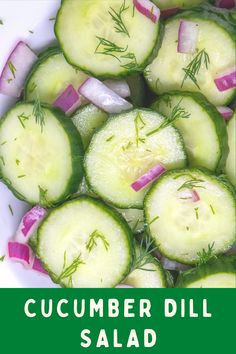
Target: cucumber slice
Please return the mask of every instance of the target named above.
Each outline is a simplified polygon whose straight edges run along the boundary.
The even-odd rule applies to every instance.
[[[153,2],[154,3],[162,10],[174,8],[188,8],[193,7],[207,1],[208,0],[152,0]]]
[[[186,157],[183,145],[182,138],[174,127],[170,126],[162,129],[156,134],[151,136],[146,136],[149,132],[158,126],[164,121],[163,117],[154,111],[142,109],[138,109],[111,117],[103,127],[93,136],[85,157],[84,163],[86,174],[86,179],[91,189],[98,195],[112,204],[119,208],[131,208],[138,209],[142,208],[144,196],[150,186],[148,186],[136,193],[132,188],[131,184],[154,166],[161,162],[167,169],[186,166]]]
[[[227,136],[226,125],[221,116],[213,105],[211,105],[203,95],[199,93],[181,92],[174,91],[163,95],[151,107],[170,119],[175,117],[173,124],[179,130],[183,137],[188,155],[190,166],[201,166],[213,170],[221,171],[224,166],[228,152]],[[189,118],[183,118],[189,115]]]
[[[212,260],[208,263],[180,274],[177,280],[176,287],[183,288],[236,288],[236,256],[230,257],[222,257],[216,260]]]
[[[34,253],[36,253],[37,249],[37,229],[30,237],[28,241],[29,246],[31,247]]]
[[[32,101],[39,97],[40,101],[46,103],[52,104],[56,99],[66,88],[70,83],[77,89],[86,80],[87,76],[86,74],[74,68],[68,64],[63,55],[60,49],[56,48],[52,48],[47,50],[41,55],[29,74],[26,82],[25,89],[25,100]]]
[[[72,117],[71,117],[73,122],[77,128],[81,136],[83,143],[84,147],[87,148],[93,135],[95,131],[99,129],[106,121],[109,115],[92,104],[89,104],[85,106],[76,111]]]
[[[160,20],[155,24],[148,18],[136,10],[132,0],[125,0],[121,1],[113,0],[100,1],[94,0],[80,1],[69,0],[63,1],[57,15],[55,26],[55,33],[66,58],[69,63],[97,77],[117,77],[124,76],[142,71],[147,64],[149,59],[157,49],[157,43],[159,36]],[[118,24],[114,18],[121,17],[121,20]]]
[[[207,98],[212,103],[217,106],[225,105],[231,101],[235,95],[236,89],[233,88],[223,92],[218,91],[216,86],[214,80],[218,75],[235,66],[236,36],[235,32],[235,27],[223,19],[223,17],[206,8],[200,7],[194,10],[190,10],[183,12],[167,21],[165,28],[165,32],[162,44],[157,56],[151,64],[146,68],[145,73],[146,79],[152,90],[158,94],[173,90],[196,91],[200,91],[194,82],[188,78],[183,82],[185,75],[184,69],[202,52],[201,66],[199,72],[196,77],[200,90]],[[199,27],[199,34],[197,44],[197,51],[193,54],[177,53],[178,32],[181,19],[185,19],[197,23]],[[204,55],[202,51],[209,55],[210,63],[207,69],[204,63]]]
[[[226,162],[226,166],[225,171],[228,177],[232,184],[236,187],[236,113],[235,111],[234,115],[229,122],[227,127],[228,135],[228,139],[230,151]]]
[[[233,245],[236,237],[236,226],[235,213],[236,209],[235,194],[232,187],[228,185],[221,179],[198,169],[185,169],[166,172],[153,186],[146,197],[145,204],[145,212],[146,222],[149,226],[149,231],[157,245],[160,252],[168,258],[184,264],[196,264],[199,260],[199,254],[211,246],[213,255],[224,253]],[[192,189],[197,192],[200,199],[194,202],[191,196]]]
[[[124,284],[129,285],[135,288],[163,288],[167,287],[167,280],[164,269],[162,267],[159,261],[150,254],[147,254],[148,261],[143,257],[141,267],[134,270],[129,274],[123,282]],[[135,254],[136,254],[135,258],[138,259],[142,258],[142,254],[146,252],[141,245],[136,245],[135,250]]]
[[[54,209],[44,221],[38,231],[38,241],[37,252],[45,267],[54,281],[66,287],[97,287],[101,288],[106,287],[113,287],[120,283],[129,272],[132,261],[132,233],[125,220],[115,211],[99,201],[88,197],[80,197],[80,198],[70,201],[58,208]]]
[[[41,106],[41,109],[35,112],[36,104],[28,103],[19,103],[9,111],[1,121],[0,128],[0,157],[1,155],[0,167],[3,180],[19,199],[27,200],[30,204],[40,204],[44,206],[49,206],[65,200],[69,196],[77,191],[83,175],[82,162],[83,148],[79,134],[71,121],[65,117],[63,113],[57,109],[51,109],[46,106]],[[44,116],[44,125],[36,122],[35,113],[38,120],[40,111]]]
[[[121,213],[129,225],[131,229],[134,234],[139,234],[143,232],[144,230],[144,215],[143,210],[137,209],[117,209],[119,213]]]
[[[126,80],[130,88],[131,94],[131,100],[135,108],[136,107],[143,107],[145,104],[146,93],[147,89],[146,86],[147,86],[143,76],[139,75],[133,75],[127,77]]]

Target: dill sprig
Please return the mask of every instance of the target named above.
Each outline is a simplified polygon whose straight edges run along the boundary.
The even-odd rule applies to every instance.
[[[139,130],[144,128],[144,127],[146,124],[142,118],[142,117],[140,113],[141,112],[138,112],[134,120],[135,130],[135,136],[136,144],[137,148],[139,146],[139,142],[145,143],[144,142],[146,141],[142,138],[140,138],[139,134]]]
[[[115,23],[114,28],[117,33],[122,33],[130,37],[129,33],[126,27],[122,18],[123,13],[129,9],[129,6],[126,7],[126,1],[124,0],[118,12],[112,8],[110,7],[109,15],[113,18],[112,19],[114,22]]]
[[[178,189],[178,191],[182,190],[183,189],[188,189],[201,188],[205,189],[205,187],[198,184],[205,182],[203,181],[205,180],[193,178],[183,183]]]
[[[5,258],[5,255],[4,255],[0,257],[0,262],[3,262]]]
[[[81,260],[81,254],[79,254],[79,256],[74,259],[70,265],[66,267],[66,250],[64,253],[64,260],[62,273],[60,275],[57,279],[58,283],[59,282],[64,279],[69,278],[69,284],[72,285],[72,276],[77,270],[80,264],[85,264],[85,262]]]
[[[104,38],[97,36],[96,37],[99,41],[99,42],[95,50],[95,54],[99,54],[111,56],[118,60],[120,63],[120,59],[119,59],[116,54],[119,53],[123,53],[126,51],[128,47],[126,47],[124,48],[117,45],[115,43],[108,40]]]
[[[32,93],[37,87],[36,83],[34,82],[33,81],[30,87],[29,92],[30,93]]]
[[[13,217],[14,214],[12,206],[9,204],[8,207],[11,214]]]
[[[156,259],[152,256],[152,252],[153,252],[158,248],[153,246],[154,241],[150,239],[151,238],[147,236],[144,238],[142,238],[140,245],[135,251],[135,255],[132,266],[131,267],[131,272],[137,269],[141,270],[150,271],[154,271],[149,269],[144,268],[145,266],[146,265],[151,263],[154,264],[156,263]]]
[[[4,24],[2,19],[0,19],[0,25],[3,25]]]
[[[207,70],[210,63],[210,59],[208,54],[205,49],[204,49],[200,51],[196,56],[187,66],[187,67],[182,69],[185,73],[185,75],[182,82],[181,87],[182,88],[187,78],[188,78],[200,89],[197,79],[196,75],[197,76],[203,64]]]
[[[37,97],[34,103],[33,112],[33,114],[35,118],[36,124],[39,124],[41,127],[41,132],[43,131],[43,127],[45,124],[45,114],[44,110],[41,105],[41,103],[39,99],[39,97]]]
[[[138,63],[135,54],[131,52],[129,52],[126,54],[121,56],[121,58],[125,59],[129,59],[130,61],[124,64],[120,65],[123,68],[129,70],[129,72],[142,72],[143,70],[143,69]]]
[[[90,236],[88,242],[86,244],[86,250],[87,248],[90,253],[94,246],[97,246],[97,244],[96,240],[100,239],[103,243],[103,244],[107,252],[108,250],[110,245],[105,236],[98,232],[98,230],[94,230]]]
[[[0,156],[0,162],[1,160],[4,167],[5,165],[5,161],[3,156]]]
[[[51,207],[53,206],[51,202],[49,202],[47,194],[48,194],[48,190],[47,189],[43,189],[40,185],[38,186],[39,190],[39,205],[43,206],[48,205],[46,206]]]
[[[10,60],[8,63],[8,66],[13,76],[14,79],[15,77],[16,69],[12,62]]]
[[[181,101],[182,103],[183,97],[173,108],[169,117],[164,120],[158,127],[147,133],[147,136],[150,136],[158,132],[162,129],[167,127],[172,124],[177,120],[182,119],[186,119],[190,118],[190,113],[189,113],[182,107],[180,107]]]
[[[28,115],[25,115],[24,111],[23,113],[17,116],[19,121],[20,121],[20,123],[25,130],[25,123],[24,125],[25,121],[29,120],[30,116],[31,115],[26,116]]]
[[[157,216],[153,218],[148,224],[148,226],[149,226],[159,219],[161,217]]]
[[[197,264],[199,265],[207,263],[210,259],[215,258],[217,258],[215,254],[214,253],[214,247],[215,243],[214,242],[210,245],[209,243],[207,250],[203,249],[199,252],[197,253],[198,259]]]

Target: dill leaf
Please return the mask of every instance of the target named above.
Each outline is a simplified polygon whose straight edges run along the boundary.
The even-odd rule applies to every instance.
[[[104,38],[97,36],[96,37],[99,41],[99,42],[95,50],[95,54],[98,54],[111,56],[118,60],[120,63],[120,60],[117,55],[117,53],[122,53],[126,51],[128,47],[126,47],[124,48],[117,45],[115,43],[108,40]]]
[[[206,250],[204,249],[201,251],[197,253],[198,259],[197,264],[199,265],[207,263],[210,259],[214,258],[218,258],[217,257],[214,253],[214,247],[215,243],[213,242],[212,244],[208,244],[208,248]]]
[[[41,105],[41,103],[39,99],[39,97],[37,97],[34,103],[33,112],[33,114],[35,118],[36,124],[39,124],[41,127],[41,133],[43,130],[43,128],[45,124],[45,114],[44,110]]]
[[[111,16],[113,21],[114,21],[114,28],[117,33],[122,33],[130,37],[129,33],[126,27],[122,18],[123,13],[129,9],[129,6],[126,7],[126,1],[124,0],[118,12],[112,8],[110,7],[109,15]]]
[[[110,245],[105,236],[98,232],[98,230],[94,230],[90,236],[88,242],[86,244],[86,250],[87,248],[90,253],[93,248],[95,247],[93,246],[97,246],[97,242],[96,240],[100,239],[103,243],[103,244],[105,248],[107,252],[108,250]]]
[[[143,268],[148,264],[154,264],[158,261],[152,256],[152,252],[153,252],[158,248],[154,246],[153,245],[154,241],[149,237],[147,236],[144,238],[142,238],[140,245],[135,251],[135,255],[132,266],[131,267],[131,272],[137,269],[141,270],[150,271],[155,271],[149,269]]]

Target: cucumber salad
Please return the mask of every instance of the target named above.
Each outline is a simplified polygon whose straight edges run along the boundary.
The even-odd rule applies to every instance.
[[[0,179],[19,199],[28,203],[29,207],[6,251],[9,259],[21,263],[27,269],[34,269],[61,286],[71,288],[163,288],[168,287],[201,288],[236,287],[236,142],[236,16],[235,1],[171,0],[62,0],[55,19],[56,44],[37,54],[23,41],[19,41],[9,56],[0,76],[0,93],[18,99],[0,120]]]

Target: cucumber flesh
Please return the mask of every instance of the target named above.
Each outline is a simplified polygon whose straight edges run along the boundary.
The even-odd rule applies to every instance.
[[[146,136],[151,130],[159,126],[164,121],[163,117],[154,111],[141,109],[123,113],[110,118],[107,122],[93,137],[86,154],[84,163],[85,169],[86,179],[91,189],[98,195],[112,204],[119,208],[131,208],[138,209],[142,208],[145,194],[150,187],[150,185],[136,193],[131,187],[132,183],[160,162],[168,169],[179,167],[184,167],[186,163],[186,157],[181,137],[176,129],[172,125],[162,129],[154,135]]]
[[[143,232],[144,230],[144,215],[143,210],[137,209],[117,209],[119,213],[123,216],[129,225],[131,229],[134,234],[139,234]]]
[[[172,116],[176,108],[184,110],[185,115],[189,115],[189,118],[183,118],[184,114],[180,115],[181,118],[175,120],[174,125],[180,132],[182,134],[189,159],[190,166],[200,166],[205,167],[211,170],[215,170],[220,171],[225,164],[226,158],[228,151],[226,125],[218,111],[206,100],[204,96],[199,93],[181,92],[175,91],[163,95],[151,106],[160,113],[169,118]]]
[[[174,90],[180,90],[197,92],[200,91],[212,103],[217,106],[225,105],[230,102],[235,94],[235,88],[222,92],[218,91],[216,86],[214,80],[218,75],[235,66],[235,55],[236,47],[235,36],[230,32],[229,25],[226,21],[221,20],[216,15],[215,17],[206,11],[202,13],[191,11],[187,11],[168,20],[165,26],[165,32],[162,44],[157,56],[151,64],[145,69],[145,77],[152,90],[158,94]],[[177,53],[178,32],[181,19],[192,21],[198,24],[199,34],[197,44],[197,51],[193,54]],[[202,49],[209,55],[210,62],[207,69],[203,62],[199,71],[196,77],[200,90],[188,77],[183,84],[185,74],[184,70]],[[222,46],[224,49],[222,52]]]
[[[229,148],[230,150],[226,163],[225,171],[231,183],[236,187],[236,111],[233,116],[230,120],[227,127],[228,135]]]
[[[83,175],[82,162],[83,149],[79,134],[71,121],[65,117],[59,109],[51,109],[45,106],[41,107],[44,117],[44,124],[40,125],[36,121],[34,113],[34,105],[30,103],[19,103],[9,111],[5,115],[1,122],[0,129],[0,153],[1,159],[0,163],[1,173],[4,181],[20,199],[26,200],[31,204],[40,204],[46,206],[58,203],[77,191]]]
[[[153,0],[154,3],[162,10],[174,8],[188,8],[193,7],[207,1],[208,0]]]
[[[235,213],[236,209],[235,196],[233,189],[220,179],[206,172],[196,169],[182,170],[170,171],[164,174],[153,186],[146,197],[145,204],[145,215],[150,234],[158,246],[159,251],[168,258],[184,264],[197,264],[203,250],[208,251],[209,247],[213,255],[217,255],[226,252],[233,244],[236,237],[235,233],[236,227]],[[198,193],[200,199],[196,202],[192,201],[191,192],[193,189]]]
[[[136,10],[132,0],[119,1],[113,0],[99,1],[95,0],[81,1],[68,0],[62,2],[61,6],[57,15],[55,26],[55,33],[66,58],[68,62],[77,67],[98,77],[116,77],[141,72],[146,65],[147,61],[156,49],[156,45],[158,37],[160,22],[154,23],[148,18]],[[117,15],[121,17],[122,22],[120,27],[114,19]]]
[[[130,229],[124,219],[116,212],[101,202],[89,197],[80,197],[80,198],[70,201],[60,207],[53,210],[44,220],[38,231],[38,239],[37,252],[46,269],[54,281],[66,287],[96,287],[100,288],[107,287],[114,287],[124,279],[129,272],[132,261],[132,234]],[[73,267],[74,260],[77,260],[77,264]]]
[[[84,147],[87,148],[93,135],[106,121],[109,115],[92,104],[89,104],[85,106],[76,111],[71,118],[73,122],[77,128],[81,136],[83,143]]]
[[[179,276],[177,280],[176,287],[187,288],[236,288],[236,259],[234,255],[230,257],[222,257],[218,259],[209,261],[209,262],[198,267],[182,273]]]
[[[55,49],[53,50],[48,50],[43,54],[41,56],[32,69],[28,77],[26,82],[25,93],[25,99],[28,101],[33,101],[39,96],[40,101],[45,103],[52,104],[56,99],[66,88],[71,83],[77,91],[78,87],[85,81],[88,76],[81,71],[77,70],[67,63],[63,55],[59,49]]]

